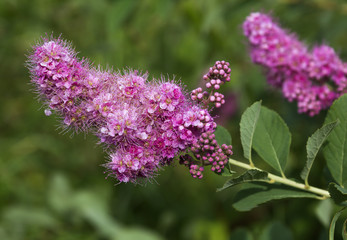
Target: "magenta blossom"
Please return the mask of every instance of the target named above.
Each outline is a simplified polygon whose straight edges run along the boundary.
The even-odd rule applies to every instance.
[[[109,176],[117,178],[121,182],[137,182],[142,179],[151,179],[161,167],[170,164],[176,156],[183,154],[199,143],[201,134],[215,131],[216,124],[207,109],[187,97],[181,85],[166,79],[148,81],[148,74],[142,74],[137,71],[112,72],[93,68],[84,60],[78,59],[74,51],[69,44],[59,39],[53,39],[44,38],[43,43],[35,46],[28,62],[32,77],[32,83],[46,105],[45,113],[48,117],[54,110],[63,120],[63,124],[75,130],[94,132],[109,153],[109,161],[104,165]],[[218,63],[209,75],[209,79],[216,78],[216,86],[230,80],[228,64],[223,61]],[[194,176],[201,178],[202,166],[197,169],[191,167]],[[223,102],[221,95],[215,94],[216,101]]]
[[[318,114],[321,110],[329,107],[333,101],[346,91],[347,81],[346,77],[347,73],[346,63],[343,63],[332,48],[326,45],[317,46],[313,48],[312,52],[308,51],[306,46],[298,40],[296,36],[283,29],[267,15],[262,13],[257,12],[249,15],[243,25],[244,34],[248,38],[250,45],[250,54],[253,62],[263,66],[266,72],[268,82],[273,86],[282,90],[284,97],[291,101],[296,101],[299,113],[306,113],[312,116]]]

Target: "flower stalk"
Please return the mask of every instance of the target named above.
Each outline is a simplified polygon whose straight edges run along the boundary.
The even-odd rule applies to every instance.
[[[316,198],[323,200],[331,197],[328,191],[318,188],[310,186],[308,186],[304,184],[282,177],[269,173],[268,172],[269,183],[279,183],[299,189],[305,191],[311,192],[320,196]],[[263,171],[263,170],[245,163],[235,160],[230,158],[229,161],[230,164],[247,170],[254,169],[258,170]]]

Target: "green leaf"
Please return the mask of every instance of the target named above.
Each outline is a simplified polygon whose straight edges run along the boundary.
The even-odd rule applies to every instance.
[[[281,222],[276,221],[267,225],[265,229],[260,236],[260,240],[279,240],[277,239],[284,240],[291,240],[293,239],[293,235],[290,229],[281,223]]]
[[[235,230],[234,230],[231,235],[229,239],[234,240],[252,240],[254,239],[250,231],[245,228],[239,228]]]
[[[345,94],[335,101],[329,110],[326,118],[324,123],[329,123],[335,121],[339,119],[340,123],[333,129],[331,133],[327,139],[327,145],[323,148],[323,152],[329,169],[333,177],[338,184],[344,187],[347,183],[347,110],[347,95]]]
[[[324,227],[328,228],[330,224],[330,221],[332,213],[333,207],[333,203],[331,199],[325,199],[327,200],[320,201],[315,209],[315,213],[317,217],[320,221]]]
[[[237,193],[233,201],[233,206],[236,210],[241,211],[248,211],[255,207],[256,207],[260,204],[273,200],[287,198],[316,198],[316,195],[286,186],[278,184],[274,184],[262,183],[245,183],[243,189]]]
[[[268,173],[266,172],[254,169],[252,169],[247,171],[240,176],[239,177],[228,180],[223,186],[223,187],[217,189],[217,192],[221,191],[241,183],[256,181],[264,181],[268,180]]]
[[[307,159],[306,164],[302,172],[301,173],[301,177],[305,182],[306,185],[308,185],[308,177],[314,161],[318,152],[326,139],[338,123],[338,120],[333,122],[325,125],[321,128],[316,131],[308,140],[306,145],[307,155]]]
[[[26,206],[17,205],[13,206],[7,207],[3,214],[3,217],[6,222],[11,222],[14,226],[16,222],[25,225],[37,226],[51,228],[55,228],[59,225],[59,221],[57,221],[50,211],[44,208],[33,207],[29,208]]]
[[[345,207],[343,208],[335,214],[331,222],[329,230],[329,240],[334,240],[334,238],[335,226],[338,219],[341,214],[341,213],[347,208]]]
[[[253,143],[253,147],[260,157],[278,171],[284,176],[283,170],[284,170],[287,161],[291,139],[291,135],[287,126],[279,115],[275,112],[271,110],[261,106],[261,111],[254,135]]]
[[[222,144],[231,145],[231,138],[230,134],[227,129],[219,125],[218,125],[214,133],[215,134],[215,138],[218,144],[221,146]]]
[[[115,221],[112,218],[109,214],[106,203],[106,200],[101,196],[92,191],[86,191],[80,191],[75,194],[71,201],[73,205],[73,209],[81,216],[85,219],[89,221],[91,225],[92,225],[101,233],[107,236],[115,236],[119,235],[122,229],[120,225]]]
[[[225,177],[232,177],[235,173],[235,172],[230,170],[224,169],[222,170],[225,170],[220,173],[215,173],[218,175]]]
[[[256,102],[248,108],[246,110],[242,115],[240,123],[240,129],[241,141],[244,153],[244,157],[247,159],[252,163],[251,157],[252,145],[254,134],[261,109],[261,101],[257,101],[259,102]]]
[[[222,170],[223,171],[219,173],[215,173],[223,177],[231,177],[235,175],[233,174],[237,173],[231,170],[230,169],[230,163],[229,166],[224,166],[226,167]]]
[[[236,172],[231,170],[231,165],[229,162],[228,165],[226,165],[224,169],[223,169],[221,173],[215,173],[217,174],[224,177],[232,177]]]
[[[48,190],[48,202],[50,206],[54,210],[58,212],[59,213],[63,213],[69,211],[71,208],[71,201],[67,200],[72,198],[74,193],[70,187],[68,180],[64,175],[59,173],[55,173],[52,177],[49,189]]]
[[[334,201],[336,204],[340,204],[346,201],[347,201],[347,189],[343,188],[340,186],[334,183],[330,183],[328,188],[329,194],[330,192],[331,197]]]
[[[162,240],[163,238],[158,235],[150,230],[139,227],[126,227],[122,225],[118,222],[113,219],[107,206],[106,199],[93,191],[81,191],[76,193],[73,199],[71,199],[73,205],[75,210],[82,216],[87,220],[104,236],[108,237],[110,239],[135,240],[139,239],[148,240]]]

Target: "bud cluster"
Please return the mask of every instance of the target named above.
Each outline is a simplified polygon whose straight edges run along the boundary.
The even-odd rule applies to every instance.
[[[211,170],[217,173],[221,173],[228,162],[228,158],[230,158],[233,153],[232,150],[232,146],[224,144],[220,146],[218,144],[214,133],[210,131],[211,132],[206,132],[202,133],[198,140],[191,148],[192,154],[193,152],[194,157],[188,155],[184,155],[180,157],[180,163],[190,168],[190,172],[195,179],[197,177],[202,179],[203,175],[204,166],[211,166]]]
[[[192,89],[191,95],[191,99],[194,101],[200,101],[200,102],[204,99],[209,95],[207,91],[203,91],[201,87],[198,88],[193,90]]]
[[[193,165],[190,165],[190,171],[189,171],[193,178],[197,178],[201,179],[203,176],[202,172],[204,171],[204,167],[201,166],[200,168],[199,165],[195,164],[191,164]]]
[[[203,76],[203,78],[206,82],[207,80],[206,86],[207,88],[211,88],[211,87],[217,90],[220,88],[220,85],[230,81],[230,74],[231,70],[229,67],[229,63],[224,61],[216,61],[215,65],[209,69],[209,72]]]
[[[223,94],[216,91],[220,89],[220,86],[226,82],[230,82],[230,74],[231,70],[229,67],[229,63],[225,61],[216,61],[215,65],[209,69],[208,73],[203,76],[203,79],[208,82],[205,85],[208,91],[203,91],[203,89],[199,87],[191,92],[191,99],[194,101],[200,102],[207,106],[209,103],[213,103],[216,108],[220,108],[225,102]]]

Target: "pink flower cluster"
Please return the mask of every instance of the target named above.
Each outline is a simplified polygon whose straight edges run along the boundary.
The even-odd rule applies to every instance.
[[[37,91],[45,100],[48,107],[45,111],[46,115],[50,115],[52,110],[57,110],[64,119],[65,124],[76,129],[87,130],[91,124],[95,121],[97,116],[87,110],[90,101],[99,91],[101,85],[102,73],[95,70],[89,70],[88,63],[84,60],[78,61],[73,50],[64,41],[58,40],[56,41],[47,41],[43,44],[35,48],[35,52],[30,57],[29,65],[32,75],[32,81],[35,85]]]
[[[249,15],[243,25],[244,34],[248,38],[250,45],[251,57],[253,62],[263,66],[265,68],[268,82],[273,86],[282,90],[284,97],[291,101],[297,101],[298,109],[299,113],[306,113],[312,116],[318,114],[321,110],[329,107],[333,101],[346,91],[347,81],[347,64],[341,61],[332,48],[326,45],[317,46],[310,52],[304,44],[298,40],[295,35],[289,33],[272,20],[268,15],[256,12]]]
[[[185,151],[198,142],[201,134],[214,131],[216,124],[207,109],[203,108],[187,98],[184,93],[181,86],[171,81],[158,80],[148,81],[148,76],[131,70],[121,73],[101,70],[92,68],[86,60],[79,60],[70,45],[60,39],[44,39],[43,43],[34,47],[34,51],[29,57],[29,67],[35,88],[47,106],[46,115],[50,115],[52,110],[57,112],[63,119],[64,124],[75,130],[84,131],[91,131],[96,134],[109,152],[109,162],[105,164],[109,176],[115,177],[121,182],[136,182],[141,179],[151,178],[162,166],[170,164],[174,157]]]

